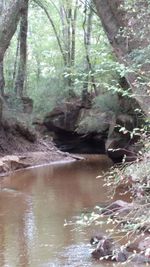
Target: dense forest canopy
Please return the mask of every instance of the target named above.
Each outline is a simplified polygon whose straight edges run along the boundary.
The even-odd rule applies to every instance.
[[[52,108],[58,98],[62,97],[70,88],[80,93],[83,87],[87,87],[98,90],[102,90],[110,86],[116,85],[115,79],[117,75],[117,69],[120,71],[106,36],[102,28],[98,17],[88,5],[78,1],[73,1],[71,7],[66,5],[68,5],[67,1],[55,1],[55,5],[52,1],[31,2],[28,17],[28,42],[26,82],[26,89],[24,89],[24,94],[27,94],[34,99],[35,105],[35,110],[39,112],[43,110],[47,111],[47,107]],[[6,83],[5,86],[5,91],[15,95],[15,83],[19,61],[19,45],[18,34],[19,36],[19,25],[5,56],[5,65],[4,70]],[[67,17],[62,18],[63,12],[69,12],[69,7],[75,17],[73,22],[69,22]],[[49,101],[42,104],[49,97]]]
[[[147,80],[148,68],[149,63],[148,58],[144,62],[143,50],[148,51],[148,41],[146,37],[148,33],[149,7],[149,1],[104,1],[77,1],[58,0],[56,1],[40,0],[34,1],[1,1],[1,8],[2,12],[1,21],[1,29],[8,28],[8,33],[1,30],[1,38],[8,41],[0,47],[1,61],[1,94],[7,95],[7,102],[11,102],[17,99],[29,95],[34,101],[34,111],[40,113],[52,108],[58,99],[62,99],[69,89],[78,93],[85,89],[92,90],[96,96],[108,89],[114,93],[121,90],[118,83],[119,77],[126,77],[132,89],[133,94],[138,100],[144,112],[148,115],[149,105],[149,84]],[[142,10],[142,20],[138,9]],[[140,24],[140,37],[139,34],[139,22]],[[3,31],[6,35],[5,39],[3,35]]]

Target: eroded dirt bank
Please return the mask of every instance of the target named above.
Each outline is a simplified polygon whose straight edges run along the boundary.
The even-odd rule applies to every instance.
[[[45,139],[32,129],[32,130],[27,127],[21,123],[16,121],[3,121],[0,128],[0,176],[3,176],[7,174],[12,171],[33,166],[48,164],[53,162],[64,161],[70,161],[75,160],[76,157],[71,156],[67,153],[62,152],[57,149],[50,137],[48,137]]]

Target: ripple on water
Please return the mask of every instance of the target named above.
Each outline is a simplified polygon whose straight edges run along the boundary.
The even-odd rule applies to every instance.
[[[90,254],[90,249],[89,245],[86,245],[81,243],[77,245],[72,245],[68,247],[66,247],[64,251],[61,253],[60,254],[63,262],[64,260],[64,266],[69,267],[88,266],[90,266],[89,263],[91,257]]]
[[[63,252],[60,252],[57,256],[57,260],[52,261],[54,262],[46,263],[48,264],[41,266],[44,267],[75,267],[84,266],[88,267],[92,265],[89,264],[90,258],[89,246],[84,244],[79,244],[77,245],[72,245],[68,247],[65,248]]]
[[[56,255],[57,259],[52,262],[47,263],[42,265],[42,267],[93,267],[91,266],[98,267],[103,267],[107,265],[102,264],[104,263],[94,261],[92,260],[90,252],[91,252],[91,246],[86,244],[80,243],[77,245],[72,245],[67,247],[66,246],[64,250]]]

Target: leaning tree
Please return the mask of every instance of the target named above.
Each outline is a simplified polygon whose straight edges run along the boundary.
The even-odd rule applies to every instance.
[[[3,1],[1,0],[0,3],[0,48],[0,82],[1,96],[3,96],[4,85],[3,68],[3,61],[5,53],[15,32],[21,15],[24,11],[25,10],[28,2],[28,0],[14,0],[8,1],[6,6],[3,5]]]
[[[104,29],[111,44],[118,59],[120,63],[123,63],[126,67],[126,77],[130,86],[132,90],[133,95],[139,103],[141,108],[149,118],[150,116],[150,82],[149,78],[150,70],[150,39],[147,37],[150,36],[150,15],[149,17],[150,9],[150,2],[147,0],[135,0],[131,1],[127,0],[93,0],[97,11],[97,13],[101,20]]]

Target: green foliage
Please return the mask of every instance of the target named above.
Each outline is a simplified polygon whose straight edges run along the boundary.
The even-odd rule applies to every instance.
[[[97,87],[101,92],[106,91],[109,87],[114,85],[114,81],[118,78],[118,74],[120,75],[119,68],[108,41],[102,28],[99,20],[97,16],[93,15],[92,33],[91,44],[89,50],[89,54],[92,66],[92,72],[85,70],[86,55],[85,51],[83,33],[83,4],[77,9],[78,15],[76,33],[76,35],[75,66],[68,71],[64,63],[53,28],[44,12],[36,3],[32,2],[29,9],[28,49],[27,81],[26,94],[34,100],[34,112],[40,114],[45,113],[53,108],[57,100],[62,99],[70,88],[68,87],[66,82],[69,77],[73,80],[74,91],[78,94],[80,94],[87,78],[93,76]],[[16,52],[18,33],[17,31],[11,42],[11,44],[7,52],[5,59],[5,67],[6,93],[14,95],[14,85],[13,76],[16,57]],[[51,16],[63,46],[63,42],[62,35],[63,27],[59,12],[61,4],[65,3],[58,1],[55,2],[46,0],[42,2]],[[92,89],[91,77],[88,83],[89,90]],[[76,1],[72,1],[70,4],[74,5]],[[16,105],[14,101],[14,106]]]
[[[108,122],[104,123],[103,118],[104,117],[100,118],[99,116],[88,116],[81,120],[82,121],[78,124],[77,131],[77,132],[81,134],[97,132],[103,132],[103,131],[105,127],[105,124],[107,129]]]
[[[120,107],[119,96],[129,98],[133,96],[129,88],[124,90],[118,82],[120,77],[124,77],[129,73],[134,73],[137,77],[136,81],[139,91],[145,84],[149,89],[150,83],[149,78],[150,46],[142,47],[133,50],[128,56],[133,64],[129,67],[117,62],[98,18],[95,14],[93,15],[91,44],[88,49],[89,56],[92,68],[87,68],[87,62],[83,36],[84,8],[82,2],[77,10],[78,15],[76,32],[75,61],[73,66],[65,65],[52,25],[43,11],[35,2],[31,2],[29,12],[28,49],[28,61],[26,82],[27,86],[25,94],[34,99],[34,110],[33,115],[43,115],[47,112],[52,110],[56,103],[61,104],[71,88],[76,94],[81,95],[84,86],[87,85],[88,90],[93,92],[93,79],[99,94],[93,101],[93,111],[81,116],[76,129],[77,132],[83,134],[96,132],[101,133],[107,131],[114,115],[115,116],[120,112],[127,112]],[[129,233],[136,233],[150,223],[149,205],[150,201],[149,197],[150,185],[150,169],[149,154],[150,148],[149,143],[144,140],[145,148],[145,156],[141,157],[141,152],[139,152],[139,161],[133,164],[122,168],[115,168],[106,174],[106,186],[112,189],[112,198],[117,186],[123,182],[126,185],[132,178],[131,193],[138,193],[137,201],[138,207],[132,211],[129,218],[122,218],[127,221],[125,225],[121,225],[119,219],[107,218],[107,224],[115,224],[115,227],[110,229],[110,233],[115,231],[118,226],[118,233],[122,232]],[[6,86],[5,91],[10,97],[8,103],[15,118],[21,110],[21,102],[16,97],[14,89],[14,80],[15,63],[18,68],[18,59],[16,56],[16,51],[18,40],[18,29],[5,56],[5,76]],[[60,8],[63,3],[66,7],[66,2],[57,0],[55,1],[42,0],[41,2],[49,13],[57,31],[62,46],[66,55],[68,52],[66,45],[66,41],[63,37],[63,32],[65,29],[60,12]],[[88,215],[83,214],[77,223],[81,225],[89,225],[92,223],[99,225],[106,223],[100,215],[101,207],[96,207],[97,210]],[[137,39],[143,40],[144,34],[150,28],[145,25],[140,32],[138,26],[134,33],[133,27],[121,29],[118,34],[129,38],[133,33]],[[142,20],[149,13],[137,12],[137,0],[126,0],[122,8],[134,15],[133,20],[137,15]],[[120,126],[119,132],[130,134],[131,139],[137,135],[141,137],[145,135],[148,140],[149,124],[149,119],[143,129],[135,128],[129,132],[124,126]],[[75,1],[68,1],[70,8],[75,5]],[[72,87],[67,84],[68,79],[73,81]],[[148,72],[146,68],[148,65]]]
[[[55,78],[47,79],[40,79],[39,83],[38,84],[38,89],[36,81],[34,85],[33,82],[31,87],[28,87],[28,93],[33,100],[34,98],[34,108],[33,112],[36,117],[37,113],[38,115],[42,116],[46,113],[51,111],[54,107],[59,96],[60,96],[60,92],[63,91],[63,87],[62,86],[63,82],[60,77],[59,81],[55,76]]]
[[[117,195],[120,187],[121,192],[122,192],[121,188],[126,188],[122,194],[120,192],[120,198],[130,195],[131,200],[134,199],[133,206],[129,209],[126,207],[119,211],[106,215],[102,212],[107,209],[106,205],[105,207],[97,205],[91,213],[83,213],[77,217],[76,221],[65,222],[65,225],[75,225],[75,229],[80,230],[86,227],[92,226],[99,227],[99,232],[106,230],[107,235],[115,239],[115,243],[123,243],[125,248],[129,246],[132,243],[138,244],[139,240],[145,240],[149,238],[148,235],[150,231],[150,166],[150,141],[148,137],[145,138],[144,141],[145,146],[137,161],[131,164],[126,164],[117,167],[113,167],[107,172],[102,175],[97,177],[98,180],[104,178],[105,182],[104,186],[108,187],[109,192],[108,194],[109,198],[108,201],[112,200],[117,191]],[[144,255],[149,257],[149,245],[145,246],[147,247],[142,246],[139,255]],[[108,204],[108,209],[111,213],[111,211]],[[139,253],[135,251],[134,254]],[[129,203],[129,197],[128,200]]]
[[[115,114],[117,114],[119,112],[120,108],[119,102],[118,100],[118,96],[115,94],[113,95],[108,92],[109,93],[106,93],[95,98],[94,105],[94,107],[98,108],[103,112],[108,112],[110,111],[114,113]]]

